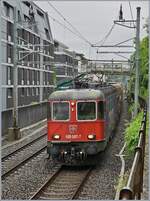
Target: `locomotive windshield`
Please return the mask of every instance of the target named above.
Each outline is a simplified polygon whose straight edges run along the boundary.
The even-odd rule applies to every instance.
[[[92,120],[96,119],[96,103],[94,102],[78,102],[77,107],[77,116],[78,120]]]
[[[69,120],[69,103],[67,102],[53,102],[53,109],[52,116],[53,120]]]

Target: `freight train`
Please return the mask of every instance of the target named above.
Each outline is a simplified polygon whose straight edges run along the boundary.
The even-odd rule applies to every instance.
[[[47,125],[48,129],[47,146],[47,152],[52,159],[64,164],[73,165],[91,164],[96,156],[105,149],[110,139],[118,121],[121,111],[122,100],[123,94],[122,86],[116,83],[108,84],[103,85],[98,83],[99,82],[94,83],[88,80],[82,82],[80,81],[74,81],[74,82],[72,87],[61,87],[61,89],[57,90],[50,95],[48,101],[48,110]]]

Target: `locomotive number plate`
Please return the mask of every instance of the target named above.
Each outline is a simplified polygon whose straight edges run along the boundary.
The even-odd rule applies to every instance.
[[[81,134],[78,135],[78,134],[73,135],[69,134],[68,133],[65,137],[67,138],[65,139],[77,139],[81,138]]]
[[[72,125],[74,124],[70,125],[69,124],[69,128],[68,131],[69,129],[69,134],[66,134],[66,137],[65,135],[66,139],[77,139],[81,138],[81,134],[78,134],[78,125]]]

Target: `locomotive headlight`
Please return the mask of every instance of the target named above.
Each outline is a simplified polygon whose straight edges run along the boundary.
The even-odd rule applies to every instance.
[[[60,139],[60,135],[58,134],[54,134],[53,137],[53,139],[58,140]]]
[[[86,137],[89,137],[87,138],[91,140],[95,139],[96,136],[94,134],[90,134]]]
[[[73,102],[71,102],[71,106],[74,106],[76,104]]]

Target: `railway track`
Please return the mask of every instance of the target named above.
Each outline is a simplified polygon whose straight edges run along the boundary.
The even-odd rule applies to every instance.
[[[46,139],[45,137],[46,133],[38,138],[27,144],[18,149],[3,157],[2,158],[2,173],[1,178],[4,179],[18,169],[30,160],[38,155],[45,150],[46,150]]]
[[[61,166],[45,183],[41,186],[38,190],[30,199],[31,200],[36,200],[34,199],[43,200],[51,200],[58,199],[56,200],[63,199],[71,199],[69,200],[77,199],[78,196],[85,182],[88,178],[94,166],[82,169],[80,168],[81,169],[70,168]]]
[[[7,159],[13,155],[14,155],[20,151],[21,151],[26,148],[30,146],[32,146],[32,144],[33,144],[46,136],[46,133],[44,133],[44,134],[37,138],[22,146],[16,150],[11,152],[11,153],[8,154],[1,157],[2,161],[6,160]]]

